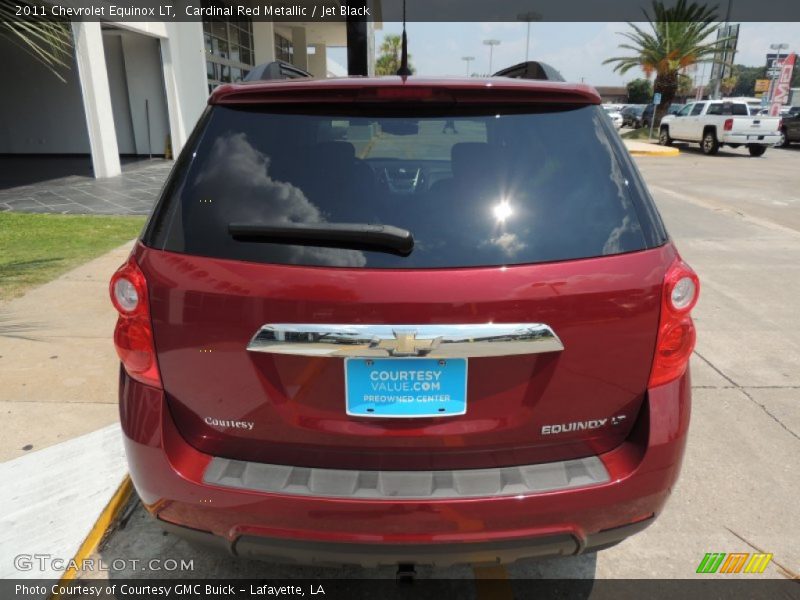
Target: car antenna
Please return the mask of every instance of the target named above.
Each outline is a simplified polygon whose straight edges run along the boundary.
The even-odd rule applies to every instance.
[[[402,35],[401,58],[401,63],[399,68],[396,73],[398,76],[405,77],[412,75],[412,73],[408,66],[408,52],[407,45],[406,22],[406,1],[403,0],[403,28]]]

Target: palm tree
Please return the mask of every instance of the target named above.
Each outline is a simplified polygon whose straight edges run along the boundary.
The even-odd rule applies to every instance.
[[[676,96],[679,84],[679,76],[686,68],[699,62],[712,62],[721,45],[727,42],[729,38],[708,41],[721,25],[715,22],[716,14],[713,8],[684,0],[679,0],[672,8],[666,8],[662,0],[653,0],[652,7],[653,16],[644,11],[650,31],[633,23],[627,23],[634,31],[619,33],[632,43],[620,44],[620,48],[633,51],[635,55],[608,58],[603,64],[616,63],[614,70],[623,74],[636,67],[640,67],[649,78],[655,72],[654,92],[661,93],[661,101],[656,109],[655,122],[659,122]]]
[[[66,81],[59,70],[70,68],[72,52],[72,36],[69,23],[43,20],[29,21],[20,21],[16,14],[16,5],[26,4],[19,2],[12,3],[8,0],[0,0],[0,35],[19,47],[37,61],[44,65],[62,81]]]
[[[384,37],[379,50],[381,54],[376,61],[375,69],[376,75],[395,75],[400,67],[402,40],[401,36],[389,34]],[[409,63],[409,68],[413,69]],[[409,61],[411,57],[409,54]]]

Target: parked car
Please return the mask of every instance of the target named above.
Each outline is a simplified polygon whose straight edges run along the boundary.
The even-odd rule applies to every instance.
[[[621,112],[623,119],[623,127],[637,128],[641,126],[641,117],[644,110],[644,105],[630,105],[623,108]]]
[[[680,472],[689,421],[691,388],[688,367],[696,336],[690,315],[698,295],[699,279],[678,253],[636,168],[590,87],[550,81],[495,79],[432,80],[409,77],[263,82],[220,85],[180,154],[133,253],[110,281],[111,300],[119,314],[114,340],[121,362],[119,389],[121,423],[132,480],[147,510],[169,531],[224,547],[237,556],[270,556],[307,563],[404,564],[502,562],[543,555],[570,555],[605,548],[647,527],[662,510]],[[345,131],[344,139],[330,140],[332,127]],[[441,132],[448,122],[459,136]]]
[[[649,128],[654,115],[655,105],[651,103],[645,106],[639,119],[638,127],[644,127]]]
[[[609,117],[616,128],[619,129],[623,126],[623,118],[621,114],[618,109],[612,106],[608,106],[604,105],[603,109]]]
[[[670,104],[668,109],[667,114],[676,114],[686,105],[682,103],[673,103],[671,104]]]
[[[779,118],[775,117],[749,116],[749,106],[744,102],[701,101],[687,104],[678,114],[665,116],[661,122],[659,130],[659,140],[662,145],[671,145],[674,140],[683,141],[698,142],[704,154],[716,154],[719,148],[726,144],[734,148],[745,144],[751,156],[762,156],[769,146],[780,142]]]
[[[650,128],[655,110],[655,105],[651,103],[645,106],[639,119],[639,123],[638,127],[645,127]],[[667,114],[676,114],[683,108],[684,104],[673,103],[668,106]]]
[[[800,106],[794,106],[788,109],[787,115],[781,117],[779,130],[781,135],[778,145],[782,147],[788,147],[794,142],[800,142]]]

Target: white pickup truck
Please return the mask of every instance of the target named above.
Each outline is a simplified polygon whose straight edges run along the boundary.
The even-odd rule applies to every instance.
[[[764,116],[750,116],[749,106],[744,102],[734,102],[718,100],[709,100],[689,103],[676,114],[664,116],[659,127],[659,143],[663,145],[671,145],[673,141],[698,142],[704,154],[711,155],[716,153],[723,144],[735,147],[746,145],[751,156],[762,156],[767,147],[781,142],[780,118]]]

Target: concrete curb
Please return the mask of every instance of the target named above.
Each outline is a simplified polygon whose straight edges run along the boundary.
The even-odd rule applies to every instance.
[[[129,475],[126,475],[108,503],[103,510],[73,558],[73,563],[80,564],[96,551],[109,528],[118,518],[133,494],[133,486]],[[64,573],[59,581],[59,587],[75,579],[80,571],[71,565]],[[57,600],[62,597],[58,592],[50,596],[50,600]]]
[[[680,152],[678,148],[658,145],[647,142],[641,142],[633,140],[626,140],[622,139],[631,156],[645,156],[668,157],[678,156]]]
[[[0,486],[0,506],[5,507],[0,517],[0,578],[54,580],[62,578],[69,566],[68,561],[85,549],[88,540],[98,542],[90,536],[99,528],[105,530],[98,522],[122,501],[127,488],[119,489],[128,476],[120,426],[115,424],[0,464],[0,477],[13,484]],[[19,550],[24,550],[24,556],[44,555],[52,559],[25,566],[17,563]]]
[[[636,150],[630,150],[629,153],[633,156],[646,156],[669,157],[674,157],[680,155],[680,150],[672,148],[667,151],[663,152],[656,152]]]

